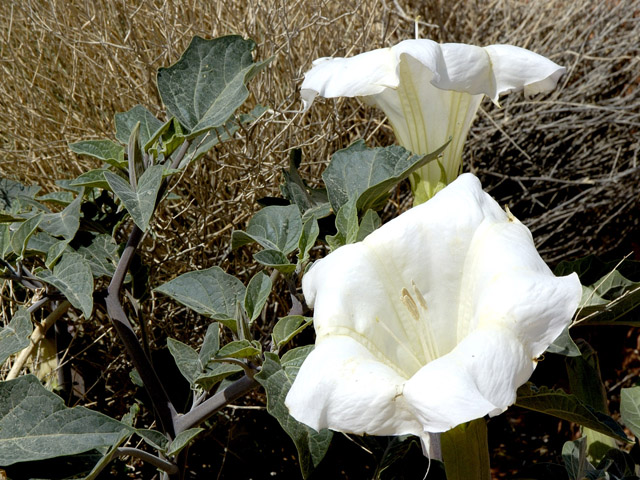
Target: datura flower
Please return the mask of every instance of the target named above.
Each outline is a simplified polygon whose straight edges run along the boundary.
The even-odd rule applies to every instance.
[[[500,414],[515,401],[516,391],[531,375],[540,356],[569,323],[581,297],[581,286],[576,274],[556,278],[536,251],[529,230],[483,191],[477,177],[465,173],[426,202],[393,219],[360,242],[341,247],[315,263],[303,278],[303,290],[307,303],[314,308],[315,347],[303,363],[285,401],[292,417],[316,430],[327,428],[348,433],[378,435],[419,435],[428,449],[429,432],[443,432],[473,419]]]
[[[306,110],[317,95],[329,98],[338,97],[360,97],[366,102],[382,109],[388,118],[400,145],[417,154],[426,154],[436,150],[451,138],[451,142],[440,160],[425,166],[411,179],[416,205],[427,200],[444,184],[448,184],[460,174],[463,144],[485,94],[497,105],[499,95],[507,92],[523,90],[528,95],[552,90],[565,69],[544,57],[525,49],[509,45],[491,45],[484,48],[465,44],[439,44],[429,39],[403,41],[393,47],[374,50],[348,58],[321,58],[314,61],[312,69],[306,73],[301,88],[301,95]]]

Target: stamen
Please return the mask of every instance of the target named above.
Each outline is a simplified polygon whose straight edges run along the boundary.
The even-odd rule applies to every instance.
[[[419,303],[423,310],[427,311],[427,303],[424,297],[421,292],[418,288],[415,282],[415,281],[412,280],[412,284],[414,292],[415,295],[418,300]]]
[[[401,299],[403,303],[413,318],[417,321],[420,319],[420,314],[417,306],[414,300],[406,288],[403,288],[401,292]]]

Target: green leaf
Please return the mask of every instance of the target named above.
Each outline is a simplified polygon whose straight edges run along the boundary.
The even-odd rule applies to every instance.
[[[36,232],[30,237],[26,247],[26,251],[32,251],[39,252],[43,254],[47,254],[52,247],[60,241],[60,240],[44,232]]]
[[[292,315],[281,318],[274,327],[272,333],[272,339],[274,344],[279,348],[283,346],[293,339],[298,334],[313,322],[313,318],[299,315]]]
[[[198,356],[202,365],[208,365],[209,361],[213,358],[220,348],[219,344],[220,342],[219,338],[220,330],[218,322],[213,322],[208,327]]]
[[[329,165],[322,175],[327,188],[329,200],[335,212],[350,200],[355,200],[358,210],[377,209],[386,198],[391,189],[399,182],[407,178],[410,174],[434,159],[442,152],[448,143],[431,153],[424,156],[415,155],[399,146],[391,146],[384,148],[367,148],[363,140],[359,140],[345,149],[339,151],[334,154]]]
[[[69,241],[73,239],[79,227],[80,223],[81,204],[83,196],[79,194],[72,203],[68,205],[65,209],[58,213],[50,214],[45,214],[38,226],[42,230],[54,236],[60,236]]]
[[[9,324],[0,330],[0,368],[10,356],[20,351],[29,345],[29,338],[32,332],[33,328],[31,320],[31,316],[27,309],[20,307],[13,316]]]
[[[60,260],[55,266],[52,271],[48,270],[41,271],[36,277],[56,287],[69,301],[74,307],[82,311],[86,319],[90,318],[93,308],[93,293],[94,287],[93,278],[90,266],[83,256],[76,253],[70,252],[64,254]]]
[[[465,480],[469,479],[480,480],[491,480],[490,463],[486,421],[483,417],[470,422],[459,425],[441,435],[442,454],[447,480]]]
[[[189,346],[173,338],[167,338],[167,344],[168,348],[174,359],[178,368],[186,380],[193,386],[197,376],[201,373],[203,366],[201,363],[197,352]]]
[[[215,354],[216,358],[248,358],[260,354],[261,350],[259,342],[244,339],[242,340],[233,341],[225,345]]]
[[[91,243],[87,246],[82,246],[76,251],[83,256],[90,266],[93,276],[97,278],[104,276],[112,276],[115,272],[116,266],[119,259],[118,248],[112,236],[105,234],[98,234],[93,239]]]
[[[68,191],[59,191],[53,192],[36,197],[36,200],[42,202],[50,202],[55,203],[59,205],[66,206],[70,204],[74,200],[75,196],[72,192]]]
[[[296,148],[291,151],[289,162],[289,170],[283,170],[284,182],[280,187],[281,192],[284,198],[297,205],[301,212],[304,213],[321,205],[328,205],[327,189],[313,189],[306,184],[298,172],[302,156],[301,149]]]
[[[355,198],[351,198],[348,202],[341,206],[336,217],[335,223],[337,232],[334,236],[326,236],[325,238],[331,249],[334,250],[346,244],[354,243],[358,236],[359,226]]]
[[[111,172],[105,171],[104,175],[114,193],[122,202],[136,224],[143,231],[147,229],[154,211],[158,192],[160,188],[162,180],[163,168],[161,165],[155,165],[148,168],[141,177],[135,190],[121,177]]]
[[[4,259],[7,253],[11,251],[11,233],[9,224],[0,224],[0,258]]]
[[[20,224],[11,237],[10,241],[12,250],[20,257],[22,257],[30,238],[36,230],[44,215],[43,213],[38,213]]]
[[[563,461],[569,477],[569,480],[583,480],[594,467],[587,461],[586,451],[587,447],[586,438],[581,438],[577,440],[566,442],[563,447],[562,452]]]
[[[104,176],[105,169],[95,169],[84,173],[80,175],[76,178],[70,182],[70,185],[80,187],[91,187],[98,188],[106,190],[111,191],[110,187]]]
[[[302,224],[301,215],[296,205],[286,206],[268,206],[258,211],[249,221],[246,231],[237,230],[232,233],[232,248],[234,249],[252,242],[257,242],[266,249],[277,250],[287,255],[297,248],[299,239],[302,232]]]
[[[155,132],[144,148],[155,157],[163,156],[166,158],[170,156],[186,139],[182,128],[176,117],[171,117],[168,121],[161,125],[159,129]]]
[[[356,241],[358,242],[363,240],[367,236],[375,230],[380,227],[382,223],[380,218],[378,214],[373,210],[368,209],[365,213],[361,221],[358,230]]]
[[[168,448],[167,455],[177,455],[183,448],[187,446],[189,442],[195,438],[200,432],[204,431],[204,428],[198,428],[194,428],[188,429],[179,433],[174,440],[170,443]]]
[[[180,166],[181,168],[199,159],[211,150],[216,145],[229,139],[239,130],[241,125],[251,123],[257,120],[268,108],[258,104],[250,113],[241,115],[228,121],[224,126],[218,127],[207,131],[199,135],[192,140],[183,161]]]
[[[116,442],[113,443],[109,449],[103,456],[95,465],[89,474],[85,476],[82,480],[95,480],[105,467],[114,459],[114,455],[116,451],[124,442],[130,435],[130,431],[123,430],[120,435]]]
[[[246,310],[250,322],[253,322],[260,314],[267,300],[272,288],[272,283],[270,278],[262,272],[258,272],[250,281],[246,290],[244,302],[245,312]]]
[[[163,123],[154,116],[151,112],[141,105],[137,105],[126,112],[116,113],[115,115],[116,139],[126,146],[132,133],[137,123],[140,123],[139,132],[139,137],[140,145],[144,147],[163,124]]]
[[[39,460],[86,452],[95,448],[108,447],[118,442],[124,430],[130,430],[125,424],[101,414],[82,407],[67,408],[61,398],[45,389],[34,375],[26,375],[13,380],[0,383],[0,465],[5,467],[15,463]]]
[[[298,246],[298,264],[303,264],[309,261],[309,252],[314,245],[320,232],[318,223],[316,218],[310,218],[304,223],[301,235],[300,236]]]
[[[169,114],[177,118],[190,133],[190,137],[193,138],[210,129],[224,125],[233,114],[237,108],[241,106],[250,94],[245,85],[255,74],[267,64],[269,60],[254,64],[251,52],[256,44],[252,41],[243,39],[239,36],[229,36],[208,40],[196,36],[178,62],[170,67],[159,69],[157,79],[159,92]]]
[[[579,349],[581,355],[568,358],[565,359],[566,366],[569,382],[570,390],[579,400],[600,412],[608,414],[607,399],[606,391],[601,376],[598,357],[596,352],[589,344],[582,340],[579,340]]]
[[[622,388],[620,402],[620,412],[622,421],[631,431],[636,437],[640,438],[640,386],[628,388]]]
[[[215,320],[219,320],[231,328],[235,328],[237,306],[244,303],[245,287],[237,278],[226,273],[218,267],[213,267],[208,269],[186,273],[156,288],[155,290],[171,297],[175,300],[199,313]]]
[[[196,380],[196,384],[207,391],[211,390],[213,387],[227,377],[236,373],[243,371],[242,367],[236,364],[217,362],[210,362],[205,369],[205,370]]]
[[[149,429],[136,429],[135,432],[138,435],[149,445],[153,448],[162,452],[165,452],[169,444],[169,441],[165,435],[155,430]]]
[[[130,184],[137,191],[138,181],[145,171],[145,167],[139,139],[140,126],[140,122],[137,122],[130,134],[130,137],[128,142],[127,151],[128,169]]]
[[[70,240],[60,240],[51,245],[47,253],[45,265],[50,270],[66,250],[72,251],[68,247]]]
[[[25,186],[18,182],[5,178],[0,178],[0,211],[6,211],[13,208],[16,201],[25,198],[34,198],[37,193],[39,192],[40,188],[39,186]]]
[[[581,352],[571,337],[569,332],[569,328],[567,326],[561,333],[551,345],[547,348],[546,352],[563,355],[571,357],[580,356]]]
[[[75,153],[81,155],[86,155],[106,162],[118,168],[122,168],[126,167],[126,163],[124,159],[124,155],[125,151],[123,147],[110,140],[87,140],[78,142],[69,145],[69,148]]]
[[[561,390],[553,390],[543,386],[538,388],[529,382],[518,389],[516,402],[517,406],[554,416],[561,419],[576,423],[609,436],[620,441],[629,442],[624,432],[618,423],[609,416],[597,411],[581,401],[574,395],[568,394]]]
[[[306,479],[319,464],[328,450],[332,435],[331,430],[324,430],[317,432],[311,428],[295,420],[289,413],[284,401],[299,370],[302,363],[314,346],[307,346],[290,350],[280,359],[274,353],[265,353],[265,359],[261,371],[254,378],[264,387],[267,394],[267,411],[276,418],[282,427],[293,440],[297,448],[302,475]]]
[[[289,274],[295,271],[296,265],[290,263],[285,255],[281,251],[270,249],[265,249],[254,254],[254,259],[262,265],[274,268],[285,274]]]

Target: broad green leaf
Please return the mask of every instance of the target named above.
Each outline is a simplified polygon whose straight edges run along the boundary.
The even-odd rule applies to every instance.
[[[579,340],[579,348],[582,355],[566,358],[565,361],[569,382],[570,390],[579,400],[602,413],[609,414],[606,391],[601,376],[598,357],[596,352],[589,344],[582,340]]]
[[[283,346],[293,339],[298,334],[308,326],[312,324],[313,320],[312,318],[299,315],[292,315],[281,318],[274,327],[272,333],[272,339],[274,344],[279,348]]]
[[[82,480],[95,480],[102,471],[114,458],[114,455],[116,451],[125,441],[130,435],[130,432],[126,430],[123,430],[120,435],[116,442],[113,443],[109,449],[103,456],[95,465],[89,474],[85,476]]]
[[[213,322],[208,327],[198,356],[201,364],[206,366],[215,355],[220,348],[219,344],[220,342],[219,338],[220,330],[219,324],[217,322]]]
[[[168,446],[169,441],[165,435],[155,430],[149,429],[136,429],[135,432],[138,435],[149,445],[155,449],[160,451],[165,452]]]
[[[178,368],[186,380],[192,385],[194,384],[196,378],[202,370],[203,366],[201,363],[197,352],[189,346],[173,338],[167,338],[167,344],[168,348],[174,359]]]
[[[12,250],[21,258],[23,255],[29,240],[36,230],[44,215],[43,213],[38,213],[20,224],[16,230],[14,231],[10,241]]]
[[[29,239],[26,249],[28,251],[33,251],[42,253],[46,255],[54,245],[60,241],[60,240],[44,232],[35,232]]]
[[[43,202],[50,202],[55,203],[59,205],[67,206],[74,200],[75,196],[72,192],[68,191],[58,191],[56,192],[52,192],[36,197],[36,200]]]
[[[295,271],[296,265],[290,263],[285,255],[278,250],[269,249],[265,249],[254,254],[254,259],[262,265],[274,268],[285,274],[289,274]]]
[[[640,438],[640,386],[621,389],[620,406],[620,412],[622,421],[631,431],[636,437]]]
[[[50,270],[66,250],[68,250],[69,240],[60,240],[53,243],[47,252],[47,255],[45,265]]]
[[[447,480],[491,480],[490,462],[487,427],[485,418],[480,418],[457,426],[441,435],[442,458],[445,466]]]
[[[294,204],[286,206],[268,206],[258,211],[249,221],[246,231],[237,230],[232,233],[232,248],[235,249],[250,242],[256,242],[266,249],[277,250],[287,255],[297,248],[299,239],[302,232],[302,223],[300,211]]]
[[[87,246],[82,246],[76,251],[83,256],[90,266],[93,276],[97,278],[104,276],[111,276],[115,273],[116,265],[119,259],[118,252],[118,248],[112,236],[105,234],[98,234],[93,239],[91,243]]]
[[[369,209],[365,213],[360,223],[358,230],[356,241],[358,242],[363,240],[367,236],[375,230],[381,226],[381,220],[378,214],[374,210]]]
[[[515,405],[543,413],[587,427],[623,442],[629,442],[624,432],[618,423],[609,416],[595,410],[581,401],[574,395],[568,394],[561,390],[553,390],[546,387],[537,387],[529,382],[518,389]]]
[[[336,212],[351,199],[355,199],[358,210],[378,209],[390,191],[396,184],[405,179],[413,172],[436,158],[444,149],[448,143],[431,153],[424,156],[415,155],[399,146],[391,146],[384,148],[367,148],[363,140],[359,140],[348,147],[333,154],[330,164],[322,175],[327,189],[329,201]]]
[[[125,145],[127,145],[132,132],[137,123],[140,123],[139,132],[139,137],[140,145],[144,147],[162,125],[164,124],[154,116],[151,112],[141,105],[137,105],[127,111],[115,114],[116,139]]]
[[[218,267],[213,267],[208,269],[186,273],[156,288],[155,290],[171,297],[180,303],[207,317],[223,322],[227,326],[235,328],[237,305],[243,305],[245,293],[245,286],[235,277],[226,273]]]
[[[124,158],[125,151],[123,147],[110,140],[86,140],[70,144],[69,147],[75,154],[90,156],[106,162],[111,165],[121,168],[127,167]]]
[[[121,177],[111,172],[105,171],[104,175],[115,195],[120,199],[127,210],[138,227],[144,231],[148,228],[150,220],[154,211],[158,192],[162,182],[163,167],[160,165],[153,165],[146,170],[139,180],[135,190]]]
[[[140,126],[140,122],[135,124],[135,125],[130,134],[130,137],[128,142],[127,151],[128,169],[130,184],[137,191],[138,181],[145,171],[145,167],[139,139]]]
[[[224,363],[217,361],[212,361],[207,366],[202,374],[200,374],[195,383],[207,391],[211,390],[215,385],[231,375],[243,371],[242,367],[236,364]]]
[[[272,285],[271,278],[262,272],[258,272],[250,281],[246,290],[244,302],[244,306],[250,322],[253,322],[260,314],[266,302],[271,291]]]
[[[11,249],[11,233],[9,224],[3,223],[5,224],[0,224],[0,258],[4,259],[6,255]]]
[[[120,440],[123,430],[130,430],[125,424],[94,411],[81,407],[67,408],[61,398],[45,389],[34,375],[26,375],[13,380],[0,383],[0,466],[7,466],[20,462],[34,461],[86,452],[95,448],[110,447]]]
[[[341,206],[336,217],[335,223],[337,232],[334,236],[326,236],[325,238],[331,249],[334,250],[344,245],[353,243],[357,240],[359,228],[355,196]]]
[[[569,332],[569,328],[567,326],[561,333],[551,345],[547,348],[546,352],[563,355],[571,357],[580,356],[581,352],[572,339]]]
[[[45,214],[38,226],[42,230],[54,236],[60,236],[69,241],[73,239],[79,227],[80,223],[81,206],[83,195],[79,194],[72,203],[68,205],[65,209],[58,213],[50,214]]]
[[[283,170],[284,182],[280,187],[281,192],[284,198],[297,206],[303,214],[311,209],[316,208],[321,205],[328,204],[327,189],[314,189],[306,185],[298,171],[302,157],[301,149],[295,149],[291,151],[289,162],[289,170]]]
[[[83,256],[74,252],[69,252],[64,254],[58,263],[54,266],[53,271],[47,270],[40,271],[37,277],[55,287],[65,296],[74,307],[82,311],[86,319],[90,318],[93,308],[93,293],[94,287],[93,278],[90,266]]]
[[[259,342],[244,339],[242,340],[233,341],[221,347],[215,355],[216,358],[248,358],[260,354],[261,350]]]
[[[173,441],[169,444],[168,448],[167,455],[177,455],[183,448],[187,446],[189,442],[195,438],[200,432],[204,431],[204,428],[198,428],[191,428],[179,433]]]
[[[305,264],[309,259],[309,252],[314,245],[320,232],[318,223],[316,218],[310,218],[304,223],[298,246],[298,264]]]
[[[245,84],[267,64],[269,60],[257,63],[253,62],[251,51],[256,47],[253,41],[243,39],[239,36],[229,36],[208,40],[196,36],[177,63],[167,68],[159,69],[157,79],[159,92],[168,114],[177,118],[193,138],[207,130],[224,125],[237,109],[244,103],[249,94]]]
[[[314,346],[307,346],[294,349],[286,353],[281,359],[273,353],[265,353],[265,359],[261,372],[254,377],[264,388],[267,394],[267,411],[276,418],[282,427],[293,440],[297,448],[302,475],[306,479],[319,464],[328,450],[332,435],[331,430],[324,430],[317,432],[311,428],[295,420],[289,413],[284,401],[299,370],[302,363]]]
[[[105,169],[95,169],[84,173],[80,175],[76,178],[70,182],[70,185],[80,187],[89,187],[100,188],[106,190],[111,191],[110,187],[104,176]]]
[[[144,148],[150,152],[155,157],[161,157],[168,158],[186,139],[185,135],[179,122],[175,117],[171,117],[167,122],[160,126],[160,127],[153,135]]]
[[[0,329],[0,368],[10,356],[20,351],[29,345],[29,338],[32,332],[33,328],[31,317],[27,309],[20,307],[13,316],[10,322],[4,328]]]
[[[230,120],[223,126],[212,129],[205,132],[192,139],[189,147],[185,156],[185,160],[181,163],[180,168],[185,167],[186,165],[199,159],[211,150],[216,145],[229,139],[239,130],[241,125],[251,123],[257,120],[268,108],[261,105],[257,105],[247,114],[240,115]]]
[[[14,207],[14,202],[22,198],[34,198],[37,193],[39,192],[40,188],[39,186],[25,186],[18,182],[5,178],[0,178],[0,211],[8,211]]]
[[[587,459],[586,451],[587,447],[586,438],[583,437],[574,441],[565,442],[562,451],[563,462],[570,480],[582,480],[586,478],[588,473],[594,469]]]

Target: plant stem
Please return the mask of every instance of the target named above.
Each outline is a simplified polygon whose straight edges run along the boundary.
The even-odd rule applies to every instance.
[[[176,418],[175,425],[175,430],[176,434],[198,425],[233,401],[243,396],[260,385],[250,376],[245,376],[233,383],[223,390],[199,405],[195,407],[189,412]]]
[[[119,447],[116,451],[116,456],[129,456],[139,458],[144,461],[153,465],[171,475],[179,473],[178,468],[176,465],[166,460],[160,458],[140,449],[128,447]]]
[[[173,438],[175,434],[173,420],[176,412],[160,380],[149,359],[145,354],[124,310],[119,297],[121,287],[137,247],[143,236],[143,231],[135,225],[134,226],[107,291],[106,304],[108,314],[119,336],[123,342],[126,350],[141,378],[156,410],[164,432]]]
[[[49,328],[70,308],[71,304],[66,300],[61,302],[55,310],[48,315],[42,323],[36,323],[34,330],[31,335],[29,345],[22,350],[16,360],[5,380],[10,380],[15,379],[31,354],[45,336]]]

